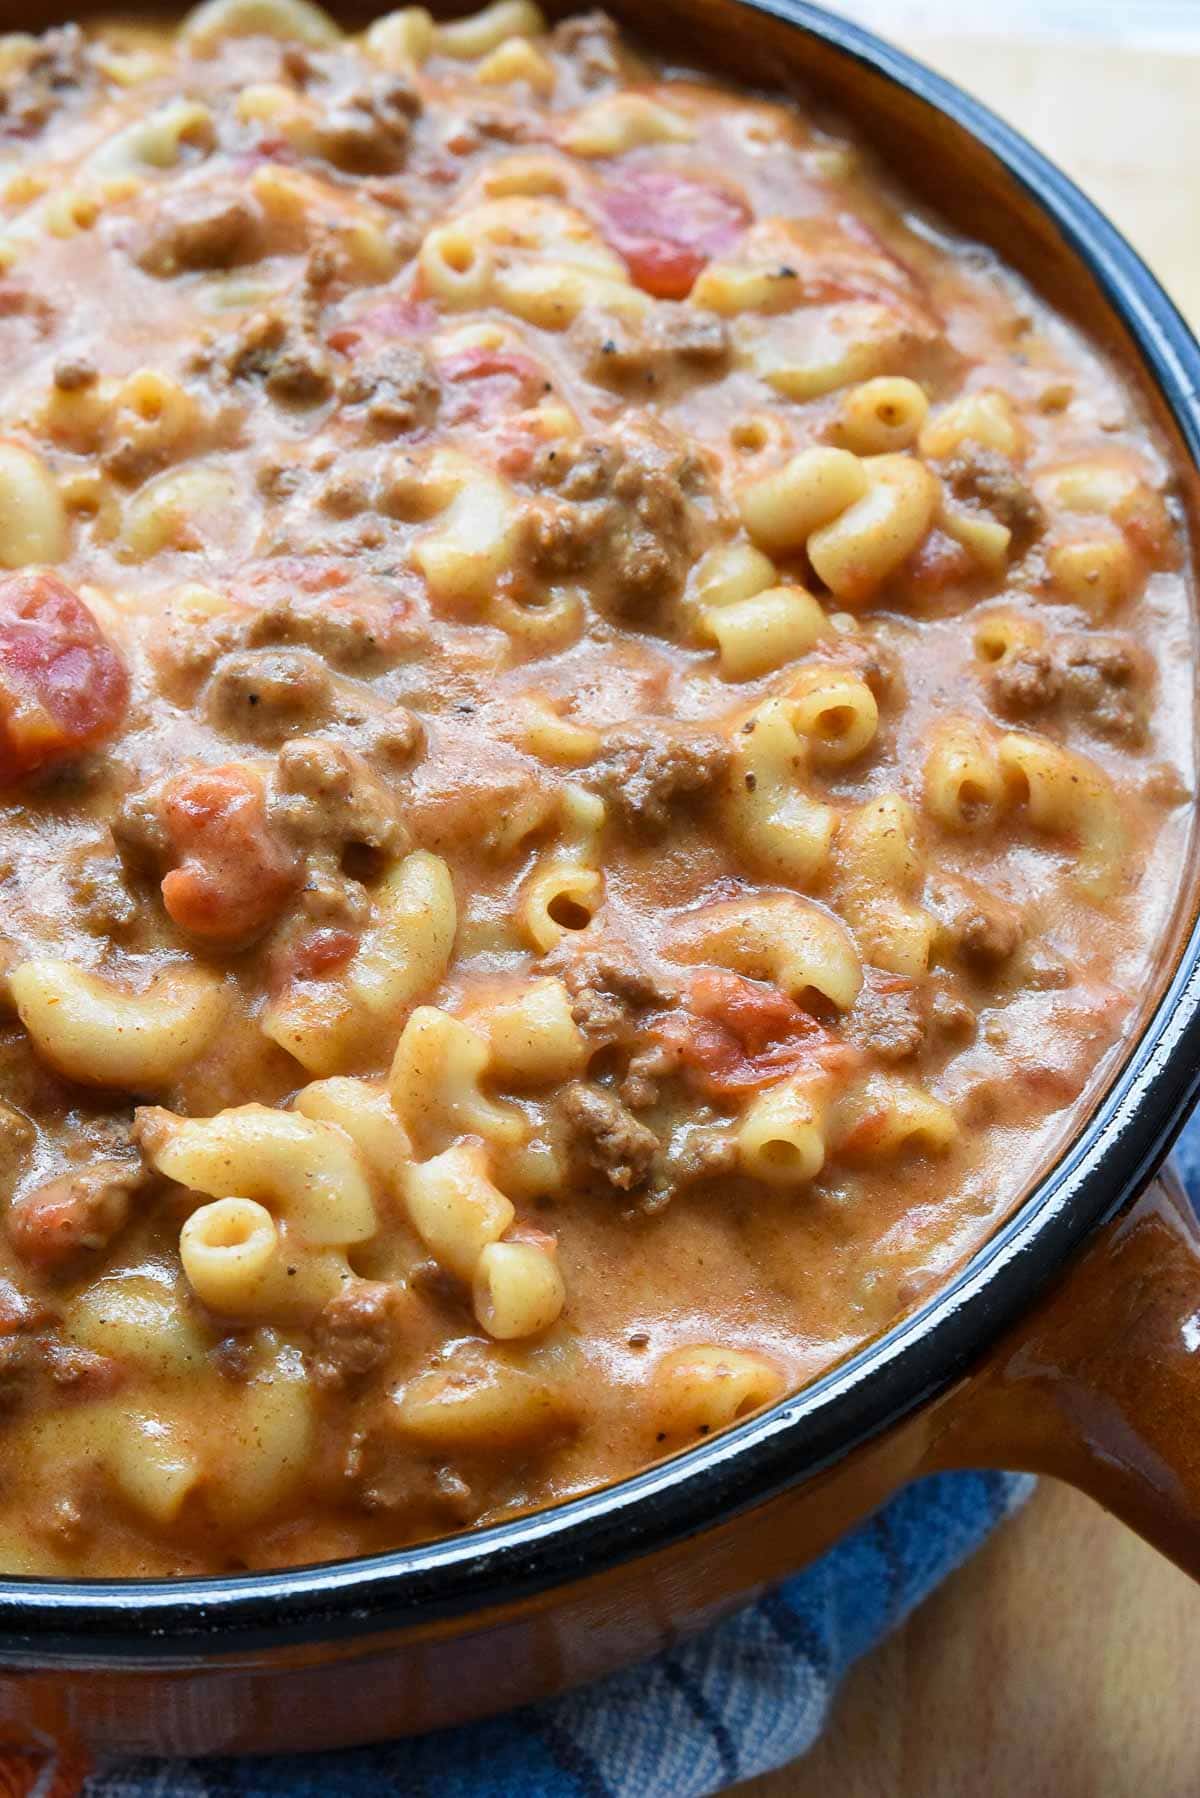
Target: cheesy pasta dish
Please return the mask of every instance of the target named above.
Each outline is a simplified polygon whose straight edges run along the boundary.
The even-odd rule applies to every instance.
[[[630,1473],[794,1390],[890,1324],[986,1238],[1067,1137],[1135,1022],[1178,891],[1189,818],[1192,661],[1183,534],[1165,457],[1122,376],[993,258],[916,210],[857,146],[789,106],[662,65],[594,12],[549,26],[531,0],[503,0],[449,24],[408,6],[349,36],[310,0],[208,0],[177,27],[112,23],[0,37],[0,1343],[0,1571],[131,1576],[216,1573],[368,1553],[498,1519]]]

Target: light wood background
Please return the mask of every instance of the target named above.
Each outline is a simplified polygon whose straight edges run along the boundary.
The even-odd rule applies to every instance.
[[[1200,1798],[1200,1589],[1078,1494],[1045,1481],[1026,1511],[1006,1526],[893,1637],[851,1673],[826,1736],[803,1762],[737,1789],[739,1798]],[[1200,324],[1200,0],[1129,0],[1121,8],[1075,0],[1006,0],[994,9],[965,0],[844,0],[840,9],[890,34],[1011,119],[1070,171],[1122,226],[1193,320]],[[1018,35],[997,41],[978,28],[990,12]]]

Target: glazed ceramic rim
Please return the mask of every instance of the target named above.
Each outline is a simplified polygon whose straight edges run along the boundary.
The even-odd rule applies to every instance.
[[[1169,1148],[1200,1085],[1200,928],[1192,928],[1169,988],[1081,1133],[1012,1218],[923,1306],[798,1394],[726,1433],[607,1488],[504,1523],[405,1550],[308,1568],[177,1580],[98,1581],[0,1579],[0,1665],[170,1667],[301,1643],[356,1641],[512,1604],[678,1543],[811,1479],[951,1386],[999,1334],[1022,1315],[1086,1236],[1145,1186]],[[1200,348],[1160,285],[1114,226],[1052,163],[980,102],[872,33],[800,0],[736,0],[815,38],[940,113],[990,151],[1089,270],[1132,338],[1144,369],[1164,400],[1192,460],[1200,466]]]

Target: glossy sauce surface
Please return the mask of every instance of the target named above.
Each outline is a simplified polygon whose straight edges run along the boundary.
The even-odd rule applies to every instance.
[[[364,1553],[483,1522],[618,1478],[815,1376],[925,1294],[1008,1213],[1086,1106],[1138,1015],[1182,881],[1192,779],[1192,644],[1185,542],[1165,458],[1120,376],[989,255],[914,212],[860,149],[783,106],[655,65],[594,14],[546,32],[523,3],[439,31],[415,8],[349,38],[304,5],[219,3],[173,34],[117,25],[0,41],[0,350],[0,953],[6,1008],[1,1031],[0,1568],[72,1574],[216,1572]]]

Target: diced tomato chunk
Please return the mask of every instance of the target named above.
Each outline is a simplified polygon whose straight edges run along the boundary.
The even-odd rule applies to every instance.
[[[292,947],[289,959],[290,970],[298,979],[322,979],[345,965],[358,948],[359,938],[355,932],[339,927],[325,927],[310,932],[298,940]]]
[[[128,1160],[101,1160],[74,1171],[53,1177],[12,1204],[6,1214],[7,1235],[20,1260],[45,1274],[64,1270],[84,1255],[96,1255],[107,1247],[124,1226],[129,1215],[133,1194],[142,1187],[145,1177],[142,1165]]]
[[[343,354],[350,354],[362,348],[399,339],[426,337],[434,330],[438,322],[438,314],[432,303],[423,299],[392,295],[361,313],[357,318],[335,327],[326,338],[329,347]]]
[[[778,989],[724,970],[704,969],[692,978],[687,1007],[665,1015],[658,1025],[659,1036],[678,1050],[685,1073],[701,1092],[711,1097],[730,1096],[760,1089],[809,1065],[829,1066],[843,1051],[828,1031]]]
[[[305,594],[320,594],[347,586],[351,579],[351,571],[348,566],[329,557],[307,557],[295,555],[266,559],[260,562],[250,562],[242,571],[243,584],[250,590],[266,588],[273,597],[298,589]]]
[[[490,423],[507,413],[530,407],[543,397],[550,388],[545,369],[533,358],[517,350],[476,346],[459,352],[439,362],[438,370],[449,388],[443,406],[443,419],[448,425],[469,422]]]
[[[721,1023],[734,1034],[751,1054],[759,1053],[770,1043],[786,1035],[812,1032],[818,1028],[813,1019],[780,989],[726,970],[705,968],[691,981],[690,1000],[692,1008],[702,1016]]]
[[[706,263],[730,250],[751,220],[750,208],[741,196],[712,182],[698,180],[663,167],[629,171],[606,188],[600,206],[603,232],[609,244],[627,262],[633,282],[657,298],[685,299]]]
[[[19,573],[0,580],[0,785],[9,784],[34,771],[73,756],[112,735],[124,716],[129,694],[129,678],[122,659],[105,638],[93,614],[64,582],[50,573]]]
[[[192,771],[175,777],[165,788],[162,800],[163,818],[181,864],[164,877],[161,890],[167,913],[178,926],[195,937],[226,947],[238,947],[254,939],[277,917],[298,878],[296,858],[269,830],[262,782],[254,771],[235,765]]]

